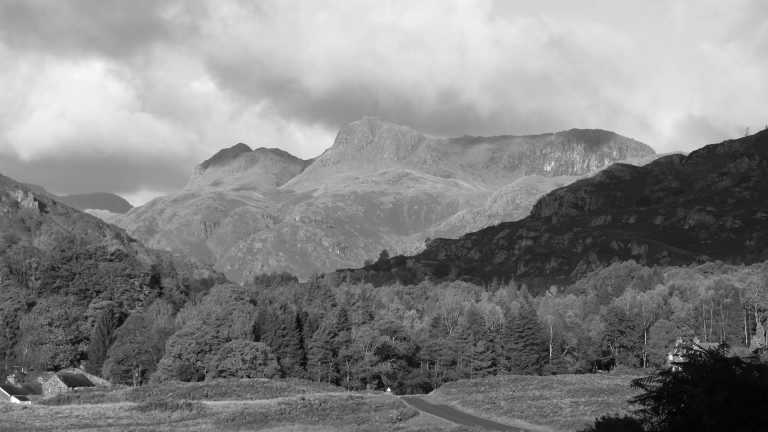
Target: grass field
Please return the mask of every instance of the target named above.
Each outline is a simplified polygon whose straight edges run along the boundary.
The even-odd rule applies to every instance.
[[[391,431],[414,432],[458,432],[471,431],[420,413],[406,405],[396,397],[380,393],[347,393],[337,387],[295,380],[222,380],[202,383],[176,383],[148,386],[136,389],[124,388],[75,393],[30,406],[0,403],[0,431],[196,431],[205,432],[212,431],[327,432],[331,431],[350,432],[358,431],[379,432]]]
[[[61,405],[130,402],[141,402],[158,399],[189,400],[193,401],[198,400],[214,401],[219,400],[239,400],[272,399],[282,397],[309,394],[343,392],[343,388],[328,384],[296,379],[275,380],[265,379],[221,379],[213,381],[186,383],[182,382],[171,382],[160,384],[151,384],[135,388],[123,386],[108,388],[99,388],[63,394],[39,401],[45,405]]]
[[[562,431],[575,431],[592,423],[596,417],[607,414],[628,412],[632,408],[626,400],[637,394],[630,386],[630,381],[638,375],[602,374],[582,374],[578,375],[533,376],[501,376],[470,380],[463,380],[446,384],[432,393],[431,399],[448,403],[474,414],[499,420],[516,419]]]

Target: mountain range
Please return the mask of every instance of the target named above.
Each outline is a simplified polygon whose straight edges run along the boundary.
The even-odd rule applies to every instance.
[[[434,239],[422,253],[409,257],[401,256],[379,261],[356,274],[371,281],[397,280],[408,283],[429,278],[463,279],[483,282],[514,279],[538,290],[572,282],[591,271],[615,262],[632,260],[644,265],[680,265],[717,260],[733,263],[753,263],[768,259],[768,166],[768,130],[751,136],[706,146],[687,155],[668,155],[641,167],[624,164],[615,164],[595,175],[550,192],[536,202],[530,215],[519,221],[507,222],[467,234],[458,239]]]
[[[456,236],[491,225],[524,217],[541,195],[620,161],[647,161],[657,157],[649,146],[609,131],[576,129],[555,133],[525,136],[465,137],[450,138],[434,137],[408,127],[373,118],[365,118],[342,127],[331,147],[315,159],[303,160],[278,149],[262,148],[253,149],[242,143],[223,150],[199,165],[183,190],[155,200],[110,219],[150,247],[180,251],[225,273],[233,281],[244,282],[261,273],[287,271],[305,279],[315,273],[363,265],[366,260],[374,259],[385,249],[394,254],[419,252],[429,238]]]

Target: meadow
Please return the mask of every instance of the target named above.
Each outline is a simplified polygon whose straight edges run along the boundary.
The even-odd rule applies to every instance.
[[[615,373],[605,374],[590,374],[539,376],[508,375],[469,380],[461,380],[445,384],[430,395],[431,399],[458,407],[467,412],[480,416],[505,422],[515,419],[561,431],[575,431],[593,423],[596,417],[608,414],[627,413],[633,409],[627,401],[638,393],[630,387],[630,381],[640,375]]]
[[[335,386],[298,380],[218,380],[200,383],[172,383],[143,386],[135,389],[124,387],[77,392],[48,399],[30,406],[24,406],[4,403],[0,404],[0,431],[222,431],[262,431],[277,432],[308,431],[312,432],[347,431],[459,432],[472,431],[423,414],[407,406],[395,396],[379,392],[347,392]]]

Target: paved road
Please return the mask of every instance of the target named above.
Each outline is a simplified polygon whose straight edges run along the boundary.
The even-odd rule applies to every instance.
[[[481,427],[491,431],[514,432],[528,432],[527,430],[503,424],[472,415],[458,410],[448,405],[440,404],[434,404],[425,400],[424,398],[416,396],[402,396],[401,399],[406,403],[416,409],[460,425],[475,427]]]

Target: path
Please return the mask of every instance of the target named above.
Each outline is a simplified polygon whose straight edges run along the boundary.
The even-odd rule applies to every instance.
[[[493,431],[510,432],[529,432],[528,430],[496,422],[469,414],[461,411],[451,406],[442,404],[435,404],[427,401],[423,398],[418,396],[402,396],[401,399],[410,406],[416,409],[454,423],[465,426],[478,427]]]

